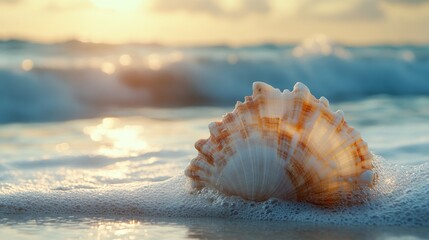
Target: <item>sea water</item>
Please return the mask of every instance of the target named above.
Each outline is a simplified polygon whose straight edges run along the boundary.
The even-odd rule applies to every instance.
[[[40,44],[13,40],[0,42],[0,187],[0,233],[2,237],[37,239],[55,238],[110,239],[168,238],[172,239],[231,238],[309,238],[426,239],[429,234],[429,48],[425,46],[382,46],[356,47],[336,44],[324,39],[315,38],[296,45],[263,45],[243,47],[216,46],[206,47],[168,47],[153,45],[109,45],[72,42],[53,44]],[[317,97],[324,96],[329,99],[333,110],[342,109],[349,124],[359,130],[372,152],[377,155],[376,165],[380,174],[378,184],[367,203],[347,208],[327,209],[303,203],[284,202],[274,199],[260,203],[246,201],[207,190],[197,193],[192,192],[183,170],[195,155],[194,142],[209,135],[207,125],[233,109],[233,103],[251,94],[252,81],[265,81],[279,88],[292,88],[296,81],[304,82]]]

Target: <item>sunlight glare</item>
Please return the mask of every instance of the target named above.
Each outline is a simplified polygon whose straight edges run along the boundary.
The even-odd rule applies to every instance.
[[[137,239],[136,236],[139,231],[140,222],[135,220],[129,221],[101,221],[97,224],[91,227],[93,231],[88,235],[96,239]]]
[[[104,118],[100,124],[96,126],[89,126],[84,128],[84,133],[90,136],[91,140],[95,142],[99,142],[101,145],[98,150],[99,154],[111,157],[120,157],[137,156],[145,152],[148,147],[146,142],[143,138],[143,134],[144,130],[143,126],[137,125],[122,125],[120,120],[116,118]]]
[[[109,75],[113,74],[114,73],[116,69],[115,65],[109,62],[106,62],[101,65],[101,70],[105,73]]]
[[[21,66],[22,70],[26,71],[30,71],[33,67],[33,61],[29,59],[26,59],[22,61]]]
[[[94,6],[100,9],[106,9],[110,10],[126,12],[131,11],[138,9],[141,4],[141,0],[128,0],[124,1],[114,0],[91,0]]]
[[[162,67],[162,62],[160,56],[157,54],[150,54],[147,59],[148,63],[148,67],[152,70],[156,71],[161,69]]]
[[[129,56],[131,55],[126,54],[122,54],[124,55],[121,55],[119,59],[119,63],[124,66],[127,66],[131,64],[132,60],[133,59]]]

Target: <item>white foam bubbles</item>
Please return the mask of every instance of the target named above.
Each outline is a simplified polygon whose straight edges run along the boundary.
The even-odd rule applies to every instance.
[[[65,214],[94,215],[125,215],[183,217],[217,217],[239,219],[289,221],[315,223],[346,225],[416,226],[428,226],[429,206],[429,188],[427,184],[429,177],[429,164],[423,164],[413,167],[404,167],[392,165],[382,168],[377,187],[371,194],[371,198],[365,203],[361,205],[336,208],[324,208],[304,203],[287,202],[274,199],[259,203],[243,200],[237,197],[225,196],[214,191],[205,189],[199,192],[191,192],[188,180],[183,176],[174,177],[162,182],[144,186],[134,183],[94,188],[54,189],[45,190],[12,188],[2,189],[0,197],[0,215],[8,214],[45,215]]]

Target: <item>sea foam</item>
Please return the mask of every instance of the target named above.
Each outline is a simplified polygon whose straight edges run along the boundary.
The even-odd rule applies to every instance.
[[[188,180],[184,176],[180,175],[158,183],[142,186],[137,183],[122,184],[94,189],[83,188],[42,190],[35,188],[18,188],[3,189],[0,195],[0,215],[6,216],[19,214],[43,216],[62,215],[81,215],[85,216],[102,215],[120,215],[170,217],[214,217],[238,219],[289,221],[330,224],[347,225],[409,226],[428,226],[429,206],[429,188],[427,184],[429,177],[429,163],[412,166],[406,166],[388,165],[380,169],[381,173],[378,185],[369,201],[363,204],[349,207],[331,208],[322,208],[311,204],[281,201],[275,198],[264,202],[245,201],[237,197],[229,197],[210,190],[203,190],[199,192],[191,192]]]

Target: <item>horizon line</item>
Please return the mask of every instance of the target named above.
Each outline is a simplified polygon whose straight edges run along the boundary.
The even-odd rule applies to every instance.
[[[115,46],[126,45],[140,45],[164,47],[214,47],[218,46],[221,47],[245,47],[269,45],[277,46],[294,45],[298,45],[307,39],[311,39],[311,37],[300,40],[275,40],[253,41],[238,43],[233,43],[226,41],[219,41],[195,43],[166,43],[161,41],[157,42],[153,41],[126,41],[122,42],[96,41],[88,41],[77,38],[65,38],[61,40],[44,40],[32,38],[16,37],[0,37],[0,42],[9,42],[13,41],[45,45],[50,45],[72,43],[86,44],[103,45]],[[352,43],[333,39],[328,37],[333,43],[341,45],[350,46],[405,46],[409,45],[414,46],[422,46],[429,45],[429,41],[372,41],[361,43]]]

